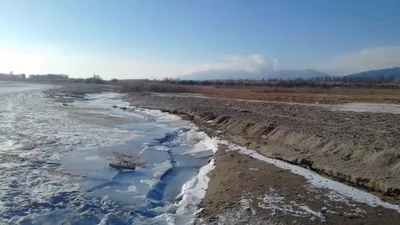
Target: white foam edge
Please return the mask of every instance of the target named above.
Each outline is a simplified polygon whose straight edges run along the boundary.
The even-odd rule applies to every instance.
[[[276,159],[270,158],[263,156],[255,151],[229,143],[225,141],[221,141],[221,145],[222,144],[228,145],[230,150],[234,151],[238,151],[240,153],[276,166],[276,167],[287,170],[295,174],[302,176],[307,179],[308,183],[316,187],[320,188],[324,188],[332,190],[353,200],[360,203],[364,203],[373,207],[381,206],[385,208],[395,210],[400,213],[400,206],[389,203],[383,201],[378,197],[374,195],[339,182],[329,179],[318,174],[317,173],[302,167],[298,166]]]

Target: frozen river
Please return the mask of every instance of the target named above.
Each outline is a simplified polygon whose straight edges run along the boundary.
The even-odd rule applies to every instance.
[[[137,109],[130,109],[127,103],[122,101],[120,95],[113,93],[92,94],[75,100],[71,105],[65,106],[45,97],[43,90],[51,87],[43,85],[31,85],[1,82],[0,90],[0,224],[154,224],[186,224],[192,221],[206,190],[208,179],[205,175],[212,167],[211,158],[217,147],[217,141],[198,131],[194,125],[175,116],[151,110]],[[139,153],[144,165],[135,171],[119,171],[109,167],[109,158],[114,151],[127,154]],[[127,111],[119,107],[128,107]]]

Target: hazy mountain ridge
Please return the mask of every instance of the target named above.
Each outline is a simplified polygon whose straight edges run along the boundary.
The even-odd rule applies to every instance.
[[[314,78],[319,77],[323,77],[332,76],[332,75],[312,69],[306,70],[283,70],[275,71],[261,70],[256,72],[252,72],[235,70],[212,70],[197,72],[185,75],[178,77],[182,80],[231,80],[246,79],[251,80],[274,79],[282,79],[286,80],[299,78],[306,79]],[[385,69],[364,71],[363,72],[351,74],[343,76],[343,77],[359,79],[361,78],[372,79],[378,79],[384,77],[390,77],[394,80],[400,80],[400,67],[399,67]]]
[[[346,77],[359,78],[378,78],[383,76],[384,77],[394,77],[395,80],[400,80],[400,67],[393,67],[395,68],[391,68],[376,70],[363,71],[363,72],[346,75]]]
[[[285,70],[273,71],[261,70],[257,72],[253,72],[234,70],[212,70],[197,72],[181,76],[180,79],[183,80],[228,80],[247,79],[251,80],[274,79],[291,79],[300,78],[307,79],[315,77],[320,77],[331,76],[325,73],[309,69],[311,70]]]

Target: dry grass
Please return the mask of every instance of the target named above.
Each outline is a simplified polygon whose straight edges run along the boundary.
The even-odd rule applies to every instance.
[[[131,80],[129,81],[122,81],[118,83],[119,88],[121,92],[147,92],[170,93],[197,93],[213,97],[235,99],[271,101],[288,102],[311,103],[322,103],[331,104],[338,103],[361,102],[386,103],[395,103],[400,104],[400,89],[358,88],[360,87],[337,87],[333,88],[309,87],[258,87],[254,86],[240,87],[211,86],[174,84],[156,81],[140,80]]]
[[[254,87],[239,88],[221,87],[195,86],[192,90],[192,92],[200,93],[209,96],[224,98],[239,99],[273,101],[290,102],[313,103],[317,102],[330,104],[337,103],[360,102],[389,103],[400,103],[400,90],[394,89],[374,89],[352,88],[335,88],[329,89],[307,88],[276,88]]]

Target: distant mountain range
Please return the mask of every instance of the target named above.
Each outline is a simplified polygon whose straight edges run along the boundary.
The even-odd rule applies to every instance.
[[[397,81],[400,80],[400,67],[394,67],[396,68],[392,68],[377,70],[371,70],[358,73],[351,74],[346,76],[346,77],[353,78],[369,78],[371,79],[380,77],[384,76],[385,77],[395,77],[393,78]]]
[[[318,77],[322,77],[331,76],[329,74],[314,70],[310,69],[308,70],[291,70],[269,71],[263,70],[256,72],[251,72],[235,70],[212,70],[197,72],[185,75],[180,77],[181,80],[230,80],[247,79],[251,80],[274,79],[285,79],[283,80],[300,78],[307,79]],[[396,80],[400,80],[400,67],[386,69],[365,71],[363,72],[351,74],[344,76],[350,78],[361,78],[372,79],[384,76],[385,77],[392,77]]]
[[[235,70],[210,70],[206,71],[197,72],[186,75],[180,77],[181,80],[228,80],[247,79],[251,80],[272,79],[276,78],[279,79],[290,79],[301,78],[306,79],[315,77],[319,77],[330,76],[328,74],[314,70],[288,70],[272,71],[268,71],[264,70],[256,72],[251,72]]]

